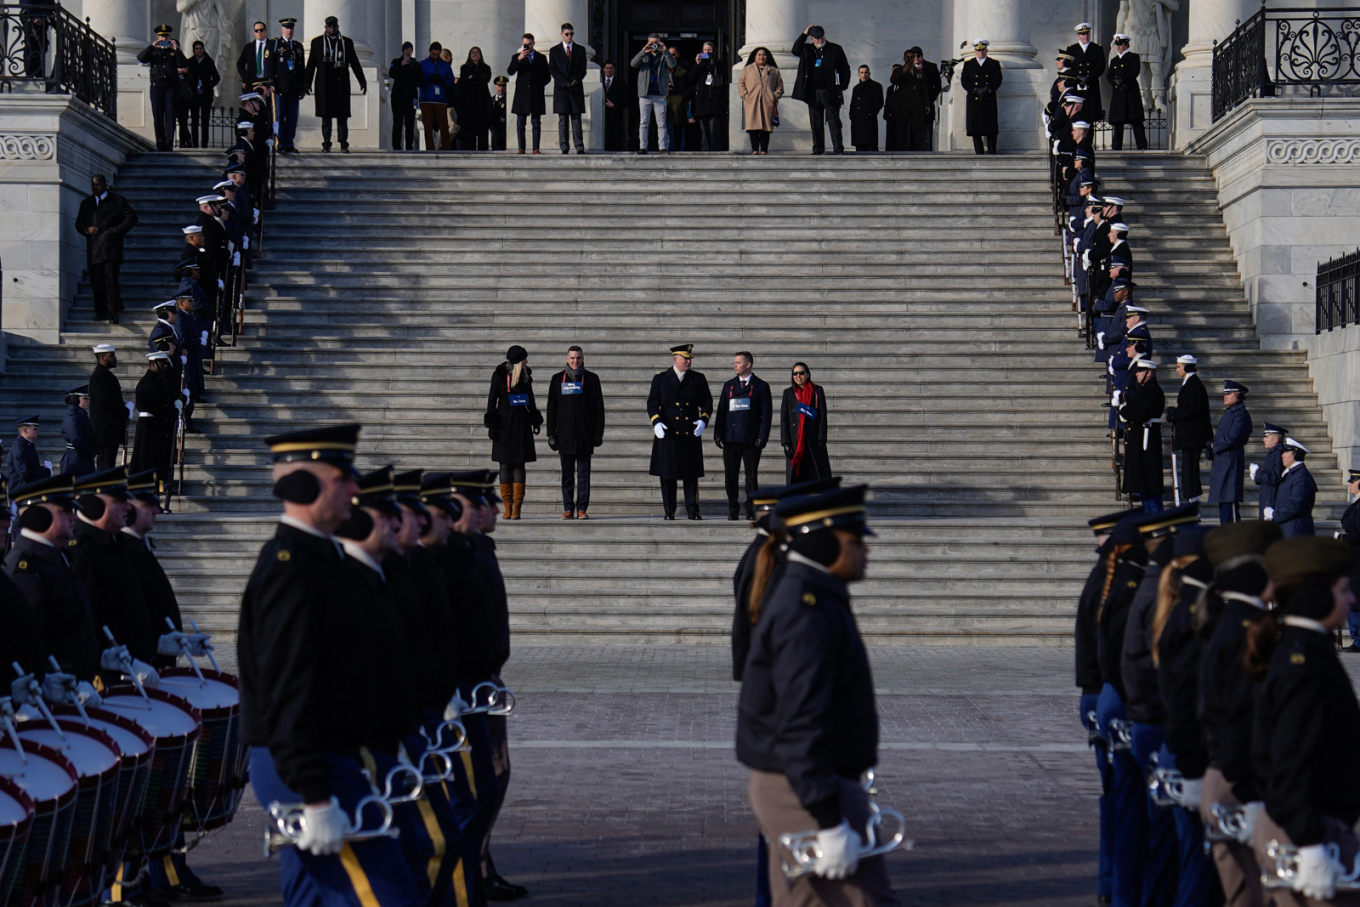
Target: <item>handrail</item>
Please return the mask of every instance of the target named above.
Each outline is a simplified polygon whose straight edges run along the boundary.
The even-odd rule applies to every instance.
[[[117,63],[115,43],[101,36],[90,27],[88,18],[82,21],[58,5],[0,4],[0,84],[0,93],[11,92],[26,85],[40,86],[47,93],[65,93],[76,97],[115,120],[117,116]]]
[[[1318,263],[1316,279],[1315,333],[1320,333],[1360,322],[1360,247],[1356,252]]]

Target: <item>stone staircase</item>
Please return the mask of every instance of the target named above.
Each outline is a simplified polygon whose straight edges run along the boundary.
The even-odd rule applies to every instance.
[[[871,482],[876,538],[869,581],[856,589],[856,610],[866,634],[882,642],[1061,643],[1070,635],[1072,606],[1091,559],[1086,517],[1116,508],[1099,369],[1079,340],[1052,228],[1044,160],[1035,156],[747,157],[721,155],[546,157],[356,154],[284,161],[239,347],[223,351],[196,416],[206,433],[191,439],[185,499],[156,531],[185,609],[215,631],[229,634],[255,551],[272,529],[265,435],[310,423],[362,421],[361,467],[452,469],[493,465],[482,419],[490,372],[513,342],[528,348],[543,408],[547,381],[576,342],[604,383],[608,430],[595,459],[591,522],[560,522],[557,460],[540,435],[523,521],[502,523],[496,535],[511,591],[512,624],[518,641],[722,643],[730,625],[731,570],[752,533],[726,517],[720,452],[706,446],[705,523],[662,523],[656,480],[646,476],[651,439],[644,403],[652,374],[670,365],[666,347],[690,341],[715,393],[729,376],[732,352],[748,348],[778,397],[794,360],[806,361],[828,396],[831,464],[851,482]],[[1129,198],[1141,304],[1149,307],[1160,360],[1193,351],[1210,386],[1229,376],[1250,385],[1252,417],[1283,423],[1315,452],[1308,464],[1323,487],[1318,516],[1338,516],[1345,496],[1302,353],[1259,350],[1207,169],[1199,158],[1141,153],[1101,156],[1105,191]],[[36,410],[59,425],[62,390],[86,380],[96,341],[140,352],[169,279],[194,197],[212,183],[216,156],[175,155],[132,158],[115,183],[142,215],[129,240],[123,287],[131,312],[119,327],[92,324],[87,287],[82,289],[58,348],[13,342],[0,387],[0,421]],[[783,482],[783,461],[776,442],[765,452],[763,482]],[[120,371],[129,399],[143,363],[129,355]],[[51,428],[38,445],[55,463],[62,442]]]

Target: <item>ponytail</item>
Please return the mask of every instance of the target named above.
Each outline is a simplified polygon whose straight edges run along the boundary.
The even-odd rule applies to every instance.
[[[1150,648],[1152,661],[1155,667],[1160,665],[1158,646],[1161,637],[1173,609],[1180,599],[1183,569],[1200,556],[1192,554],[1174,558],[1162,572],[1159,578],[1155,611],[1153,616]]]
[[[752,627],[758,622],[765,592],[776,565],[778,548],[784,541],[785,535],[782,529],[770,529],[769,536],[757,554],[748,601],[748,612]]]
[[[1268,670],[1279,638],[1279,630],[1274,611],[1265,611],[1252,621],[1247,632],[1247,641],[1242,664],[1244,671],[1248,677],[1254,680],[1261,680]]]
[[[1096,622],[1102,621],[1104,605],[1109,595],[1113,581],[1118,565],[1120,556],[1133,546],[1127,543],[1113,545],[1106,556],[1106,573],[1100,598],[1100,605],[1097,611]]]

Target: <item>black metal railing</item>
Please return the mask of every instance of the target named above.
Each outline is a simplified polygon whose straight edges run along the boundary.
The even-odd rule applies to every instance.
[[[47,92],[73,95],[113,118],[117,117],[117,62],[114,44],[93,31],[88,24],[56,5],[0,4],[0,92],[12,92],[25,86],[33,86]]]
[[[1316,289],[1315,334],[1360,322],[1360,248],[1354,253],[1319,263],[1317,268]]]
[[[1153,116],[1145,119],[1143,124],[1148,150],[1167,150],[1169,146],[1169,122],[1166,116]],[[1094,126],[1092,137],[1092,149],[1098,152],[1111,150],[1112,125],[1105,121],[1099,121]],[[1122,150],[1132,150],[1136,148],[1131,126],[1126,125],[1124,130]]]
[[[177,105],[176,115],[179,122],[176,146],[181,149],[225,149],[231,147],[237,140],[237,124],[241,115],[237,107],[209,107],[206,115],[207,125],[207,144],[198,144],[203,137],[201,121],[196,132],[193,127],[197,121],[189,110]]]
[[[1249,98],[1301,93],[1311,96],[1360,93],[1360,8],[1296,9],[1271,9],[1263,8],[1239,26],[1225,41],[1215,43],[1213,58],[1212,119],[1216,121]]]

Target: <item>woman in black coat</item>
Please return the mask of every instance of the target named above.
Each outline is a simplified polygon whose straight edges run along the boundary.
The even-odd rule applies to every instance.
[[[469,51],[467,59],[460,69],[460,75],[454,89],[455,102],[460,128],[457,144],[459,150],[470,151],[485,151],[489,149],[489,138],[492,116],[490,87],[492,76],[491,68],[484,61],[480,47],[473,46]]]
[[[492,459],[500,464],[501,497],[507,502],[507,519],[519,520],[525,495],[525,464],[537,460],[532,436],[539,432],[544,420],[536,406],[526,349],[515,344],[507,351],[506,360],[493,371],[484,422],[492,442]]]
[[[780,424],[781,442],[786,458],[786,482],[794,483],[830,477],[831,469],[826,449],[827,433],[827,418],[826,401],[823,389],[813,383],[809,367],[804,362],[796,362],[792,369],[792,384],[783,393]]]
[[[701,53],[696,56],[696,62],[688,77],[691,85],[691,121],[699,126],[701,145],[700,150],[704,152],[716,151],[715,137],[719,115],[722,111],[722,103],[727,94],[725,75],[729,70],[716,56],[714,45],[706,42]]]

